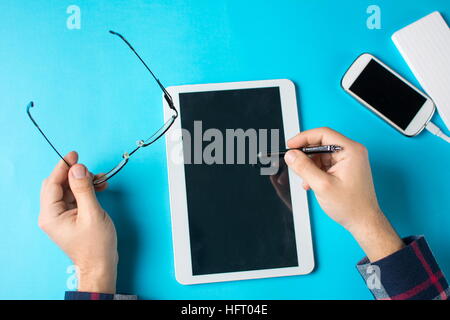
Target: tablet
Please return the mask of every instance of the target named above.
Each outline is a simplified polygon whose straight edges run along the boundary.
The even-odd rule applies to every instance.
[[[182,284],[191,284],[306,274],[312,271],[314,263],[307,196],[303,188],[301,179],[288,169],[282,158],[273,158],[268,162],[257,157],[258,152],[286,148],[286,141],[300,131],[294,83],[288,80],[267,80],[259,81],[176,86],[167,88],[180,115],[166,136],[166,141],[175,272],[176,280]],[[166,119],[170,117],[166,103],[163,98]]]

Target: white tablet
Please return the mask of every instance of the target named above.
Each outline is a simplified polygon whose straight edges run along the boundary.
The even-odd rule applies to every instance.
[[[314,263],[307,196],[301,185],[302,180],[286,167],[283,158],[272,158],[268,162],[257,157],[258,152],[286,149],[286,141],[300,131],[294,83],[288,80],[258,81],[178,86],[167,88],[180,115],[166,136],[171,215],[176,279],[183,284],[191,284],[306,274],[312,271]],[[166,119],[170,117],[166,103],[163,98]]]

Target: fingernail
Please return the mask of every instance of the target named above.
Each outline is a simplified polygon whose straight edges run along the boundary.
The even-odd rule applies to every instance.
[[[288,151],[285,155],[285,157],[284,158],[287,164],[290,164],[294,162],[297,156],[296,155],[294,151]]]
[[[84,166],[78,165],[74,167],[73,167],[72,171],[72,175],[77,179],[82,179],[82,178],[86,177],[86,168]]]

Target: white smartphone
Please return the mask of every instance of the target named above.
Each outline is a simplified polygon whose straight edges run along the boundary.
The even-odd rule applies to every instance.
[[[419,134],[425,127],[433,115],[435,108],[433,101],[397,73],[383,63],[372,55],[364,53],[355,60],[343,77],[341,81],[342,88],[362,104],[403,134],[410,137]]]

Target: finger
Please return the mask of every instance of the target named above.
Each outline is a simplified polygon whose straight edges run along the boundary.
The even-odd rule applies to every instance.
[[[333,159],[331,155],[332,154],[321,154],[322,169],[326,171],[327,170],[333,165]]]
[[[107,189],[109,186],[108,182],[103,182],[105,183],[102,183],[98,185],[94,185],[95,191],[97,192],[101,192]]]
[[[75,198],[69,186],[68,185],[66,189],[65,187],[63,201],[67,204],[76,204]]]
[[[299,133],[288,141],[287,144],[289,148],[298,148],[310,145],[338,145],[343,147],[344,151],[352,146],[355,142],[341,134],[329,128],[316,128]],[[341,152],[332,153],[334,157],[339,158],[343,154],[342,150]]]
[[[292,138],[288,140],[288,147],[297,148],[302,146],[313,145],[329,144],[336,143],[342,143],[340,144],[350,143],[352,140],[332,129],[327,127],[323,127],[304,131],[299,133]]]
[[[96,193],[97,192],[101,192],[107,189],[109,185],[107,181],[104,182],[96,185],[94,185]],[[92,175],[91,173],[92,177],[93,181],[94,181],[99,178],[105,175],[104,173],[98,173],[100,174]]]
[[[285,156],[285,160],[289,167],[295,171],[304,181],[314,189],[322,185],[326,182],[330,181],[333,177],[317,167],[313,160],[311,159],[305,154],[300,151],[296,150],[292,150],[287,152]]]
[[[54,169],[48,178],[48,181],[52,183],[61,184],[63,183],[67,180],[68,174],[70,167],[68,167],[66,163],[61,159],[55,167]],[[64,158],[71,166],[78,162],[78,156],[77,152],[73,151],[67,154]]]
[[[315,154],[313,155],[309,155],[309,157],[314,163],[317,167],[323,170],[322,160],[321,158],[322,154]]]
[[[64,194],[63,185],[55,183],[50,183],[47,178],[43,183],[41,190],[40,199],[40,209],[41,207],[39,218],[40,221],[44,221],[44,220],[59,216],[62,213],[67,209],[65,202],[63,198]]]
[[[89,172],[85,166],[80,164],[75,164],[77,165],[72,166],[69,172],[69,184],[77,203],[79,215],[88,214],[95,214],[103,211],[96,197],[92,177]]]
[[[41,207],[46,208],[45,212],[52,213],[57,215],[61,209],[62,205],[58,202],[64,201],[64,189],[67,182],[69,168],[66,163],[62,160],[60,160],[48,178],[44,180],[41,190]],[[75,164],[78,160],[78,155],[75,151],[73,151],[69,153],[63,158],[70,164]],[[51,206],[57,204],[52,208]]]

